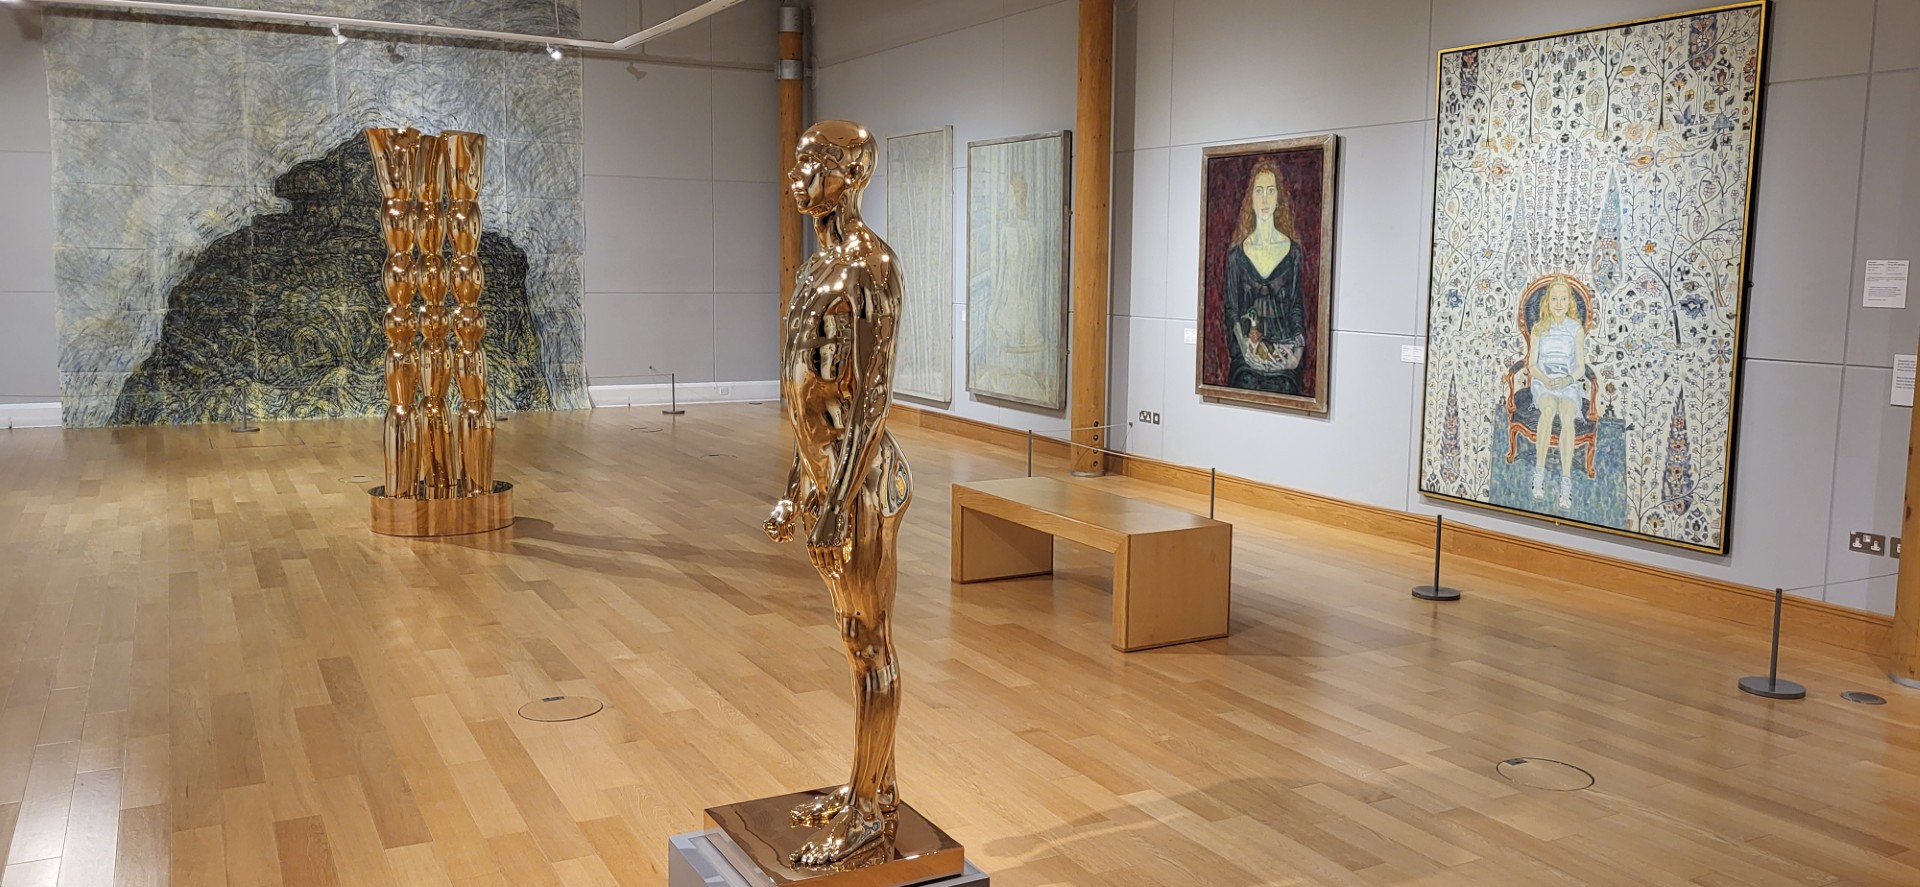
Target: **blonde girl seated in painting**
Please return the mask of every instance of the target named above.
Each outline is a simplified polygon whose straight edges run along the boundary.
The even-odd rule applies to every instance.
[[[1549,284],[1538,317],[1529,332],[1528,361],[1530,388],[1539,416],[1534,438],[1536,463],[1532,477],[1531,494],[1535,500],[1545,499],[1545,467],[1556,419],[1559,423],[1560,476],[1557,503],[1562,510],[1571,506],[1571,476],[1576,436],[1575,422],[1584,404],[1583,378],[1586,360],[1586,330],[1577,315],[1571,283],[1566,278],[1557,278]]]

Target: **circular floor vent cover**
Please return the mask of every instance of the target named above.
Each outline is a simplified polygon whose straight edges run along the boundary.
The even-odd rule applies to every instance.
[[[370,476],[362,475],[352,475],[340,478],[341,483],[357,485],[369,483],[373,480]]]
[[[561,722],[577,720],[596,714],[604,708],[604,703],[594,698],[581,696],[550,696],[523,705],[518,712],[523,719],[541,722]]]
[[[1574,791],[1586,789],[1595,784],[1595,779],[1588,771],[1566,763],[1549,759],[1530,757],[1516,757],[1502,761],[1496,765],[1496,771],[1504,778],[1520,786],[1553,791]]]
[[[1842,698],[1851,702],[1868,705],[1884,705],[1887,700],[1883,697],[1866,691],[1848,691],[1841,694]]]

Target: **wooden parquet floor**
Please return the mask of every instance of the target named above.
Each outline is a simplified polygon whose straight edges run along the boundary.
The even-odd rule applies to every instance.
[[[517,483],[519,524],[496,535],[409,542],[370,535],[363,489],[380,463],[376,421],[280,423],[248,436],[208,427],[0,433],[0,885],[662,885],[668,835],[697,828],[702,807],[836,782],[847,764],[851,696],[824,592],[799,549],[767,542],[758,526],[785,473],[773,405],[694,406],[676,422],[643,408],[515,417],[500,430],[499,475]],[[963,842],[999,885],[1920,884],[1920,695],[1891,689],[1873,662],[1834,649],[1790,645],[1784,671],[1813,688],[1806,702],[1770,703],[1736,693],[1734,679],[1765,667],[1764,639],[1751,630],[1664,611],[1562,579],[1461,562],[1449,577],[1468,598],[1440,607],[1407,596],[1429,563],[1418,548],[1229,506],[1220,515],[1237,524],[1232,638],[1127,656],[1109,650],[1106,557],[1063,543],[1056,577],[961,587],[948,584],[948,484],[1021,473],[1021,457],[958,438],[903,428],[918,487],[903,538],[898,635],[908,696],[899,750],[904,795]],[[1519,754],[1559,759],[1591,770],[1598,784],[1577,793],[1521,788],[1495,775],[1494,763]],[[558,693],[598,696],[609,709],[581,722],[543,725],[515,716],[523,702]],[[1203,507],[1197,500],[1114,478],[1110,489]],[[1837,693],[1860,687],[1890,696],[1885,707],[1849,705]]]

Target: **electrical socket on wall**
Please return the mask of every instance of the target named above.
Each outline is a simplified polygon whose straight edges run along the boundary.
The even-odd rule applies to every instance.
[[[1887,536],[1861,531],[1850,532],[1848,546],[1850,551],[1878,556],[1887,555]]]
[[[718,397],[725,398],[731,394],[731,386],[718,386]]]
[[[1141,410],[1138,415],[1138,421],[1144,424],[1161,425],[1161,415],[1156,412]]]
[[[1890,556],[1896,559],[1901,558],[1901,538],[1897,536],[1891,537],[1889,550]]]

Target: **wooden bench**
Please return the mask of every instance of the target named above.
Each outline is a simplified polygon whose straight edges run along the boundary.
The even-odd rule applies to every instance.
[[[1047,574],[1053,571],[1053,537],[1057,536],[1114,554],[1112,647],[1125,652],[1227,636],[1229,627],[1232,541],[1232,525],[1152,502],[1112,495],[1088,483],[1045,477],[954,483],[952,491],[952,575],[955,582],[968,583]]]

